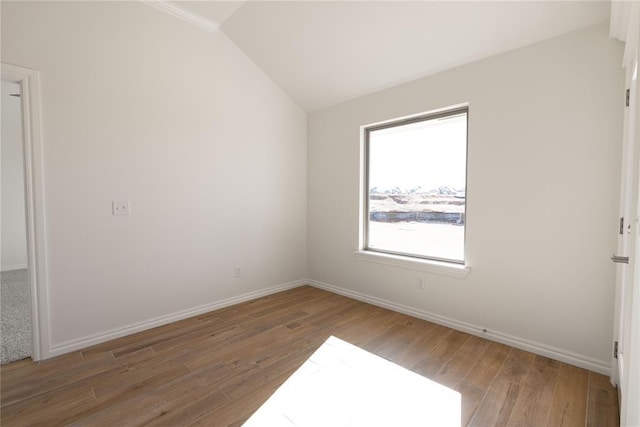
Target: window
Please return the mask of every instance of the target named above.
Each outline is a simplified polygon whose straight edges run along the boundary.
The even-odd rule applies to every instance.
[[[365,128],[365,191],[364,250],[464,264],[466,190],[467,129],[468,109],[465,107]]]

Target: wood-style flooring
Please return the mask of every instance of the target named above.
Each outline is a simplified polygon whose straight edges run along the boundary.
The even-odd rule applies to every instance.
[[[304,286],[111,341],[37,364],[27,360],[1,367],[0,423],[4,426],[21,425],[96,425],[101,426],[158,425],[239,426],[329,337],[333,335],[456,390],[462,394],[462,425],[477,426],[511,425],[528,426],[618,426],[617,393],[605,376],[448,328],[310,287]]]

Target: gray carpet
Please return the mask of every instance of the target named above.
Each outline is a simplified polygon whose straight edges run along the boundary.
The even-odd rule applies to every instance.
[[[27,270],[0,272],[0,335],[1,353],[0,364],[4,364],[31,356],[31,329],[30,290]]]

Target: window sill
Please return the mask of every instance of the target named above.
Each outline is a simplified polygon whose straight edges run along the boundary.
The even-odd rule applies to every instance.
[[[362,261],[387,265],[407,269],[460,278],[466,278],[470,271],[470,267],[463,265],[432,260],[414,258],[362,250],[357,250],[355,253],[357,258]]]

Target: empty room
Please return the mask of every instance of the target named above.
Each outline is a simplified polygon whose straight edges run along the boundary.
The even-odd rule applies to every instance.
[[[0,421],[1,425],[166,426],[640,426],[640,150],[638,76],[640,1],[4,1],[0,1],[2,96],[1,314]]]

